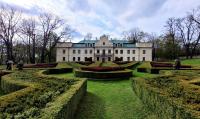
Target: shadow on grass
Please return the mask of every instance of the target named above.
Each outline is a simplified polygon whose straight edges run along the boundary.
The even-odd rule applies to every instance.
[[[87,92],[87,93],[83,99],[82,100],[75,115],[75,119],[105,119],[105,103],[101,98],[94,94],[89,92]]]

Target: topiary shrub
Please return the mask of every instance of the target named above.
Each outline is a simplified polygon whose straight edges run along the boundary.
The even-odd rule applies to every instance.
[[[99,79],[107,79],[105,80],[113,79],[117,79],[128,78],[132,76],[132,71],[130,70],[117,71],[103,72],[86,71],[81,70],[75,70],[74,72],[76,77],[88,78]]]

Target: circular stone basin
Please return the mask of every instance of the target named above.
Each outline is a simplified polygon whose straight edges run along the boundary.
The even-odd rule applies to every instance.
[[[124,67],[82,67],[81,69],[85,71],[92,71],[99,72],[103,72],[116,71],[123,70],[126,68]]]

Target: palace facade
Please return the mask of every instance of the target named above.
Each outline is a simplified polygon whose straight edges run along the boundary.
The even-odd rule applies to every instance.
[[[71,62],[86,61],[90,60],[95,61],[122,61],[152,61],[152,43],[137,43],[133,44],[126,40],[113,40],[108,38],[108,37],[104,35],[102,36],[101,36],[99,40],[83,40],[78,43],[67,42],[63,42],[57,43],[56,48],[56,61],[59,62]]]

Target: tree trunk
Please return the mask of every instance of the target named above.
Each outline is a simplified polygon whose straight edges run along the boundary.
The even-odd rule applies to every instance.
[[[35,63],[35,34],[33,38],[33,43],[32,56],[32,62],[30,63]]]

